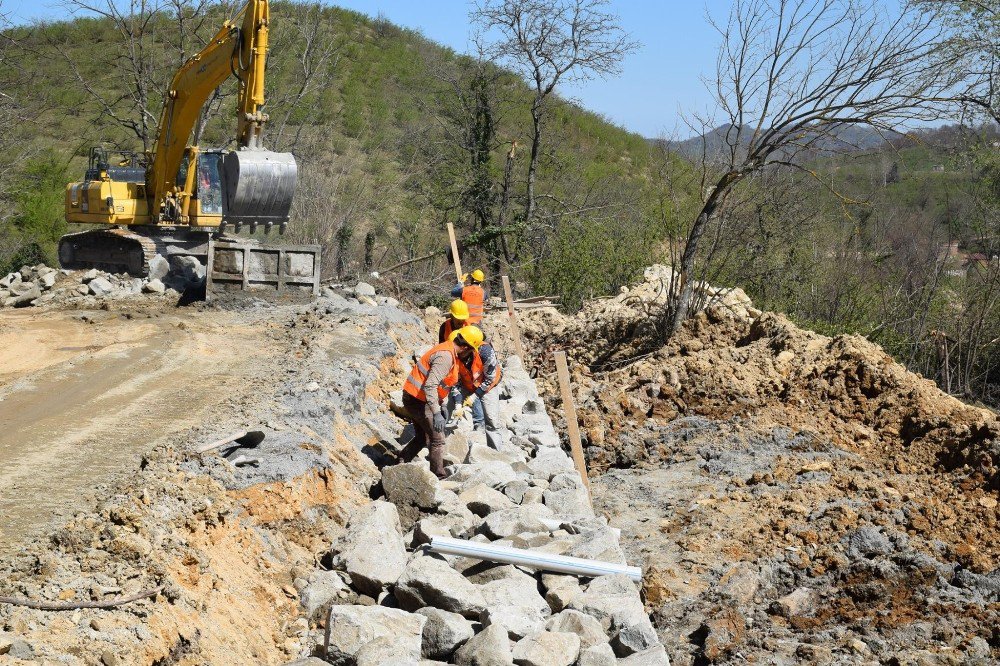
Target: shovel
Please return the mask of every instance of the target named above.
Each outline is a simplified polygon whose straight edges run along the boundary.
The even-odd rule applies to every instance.
[[[262,442],[265,437],[264,433],[260,431],[241,431],[220,440],[203,445],[196,449],[197,453],[202,454],[229,445],[233,445],[229,448],[255,448]]]

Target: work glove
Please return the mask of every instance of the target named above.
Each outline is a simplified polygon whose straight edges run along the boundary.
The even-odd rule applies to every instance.
[[[433,416],[432,424],[434,432],[441,433],[445,431],[446,424],[446,420],[444,416],[441,412],[436,412]]]
[[[462,404],[464,407],[469,408],[472,406],[475,400],[476,396],[473,394],[466,397]]]

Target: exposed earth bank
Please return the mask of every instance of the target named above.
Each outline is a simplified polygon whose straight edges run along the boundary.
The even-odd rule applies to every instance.
[[[876,345],[856,336],[828,337],[798,328],[780,315],[756,311],[739,290],[718,293],[717,303],[664,345],[652,317],[663,302],[668,268],[651,267],[642,283],[615,298],[590,302],[579,315],[569,318],[549,308],[522,315],[540,378],[551,377],[551,350],[564,347],[575,362],[575,390],[597,506],[622,533],[629,559],[646,567],[645,598],[674,663],[814,663],[989,664],[1000,659],[1000,587],[998,511],[1000,424],[993,412],[962,403],[898,364]],[[557,387],[543,379],[540,383],[550,407],[560,408]]]
[[[494,454],[462,420],[446,454],[456,477],[439,484],[423,462],[380,469],[400,446],[397,390],[416,350],[431,342],[434,311],[418,318],[366,285],[329,291],[315,303],[277,305],[250,301],[175,309],[176,294],[89,295],[0,314],[4,374],[0,376],[0,500],[3,504],[0,595],[67,604],[98,603],[149,591],[151,597],[116,608],[50,611],[0,604],[0,663],[121,664],[278,664],[325,652],[330,663],[525,663],[671,663],[992,664],[1000,660],[1000,587],[998,517],[998,422],[994,414],[943,394],[860,337],[822,337],[755,308],[740,290],[702,290],[715,304],[664,345],[657,322],[669,269],[651,266],[642,282],[616,298],[593,301],[572,318],[545,307],[521,315],[532,368],[558,432],[564,432],[551,352],[563,347],[571,359],[596,515],[591,511],[529,379],[513,364],[503,410],[508,447]],[[422,545],[437,534],[641,565],[645,613],[630,582],[612,577],[581,581],[424,553]],[[266,436],[258,447],[196,454],[195,447],[240,430],[261,430]],[[508,348],[504,316],[493,315],[490,327],[500,348]]]

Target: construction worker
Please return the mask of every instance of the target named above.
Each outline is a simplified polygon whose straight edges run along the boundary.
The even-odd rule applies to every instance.
[[[439,343],[442,343],[450,339],[452,332],[461,328],[469,323],[469,307],[462,299],[456,299],[450,304],[449,311],[449,317],[441,325],[439,329]]]
[[[485,429],[487,445],[494,449],[499,449],[502,444],[502,437],[500,433],[500,400],[498,387],[502,379],[502,372],[497,354],[489,342],[482,341],[469,363],[462,360],[459,366],[459,389],[464,407],[472,409],[474,428],[478,430]],[[460,329],[454,336],[466,329]]]
[[[483,333],[478,327],[469,326],[453,333],[451,340],[438,344],[423,355],[413,367],[403,386],[403,405],[410,417],[415,429],[414,439],[400,452],[400,459],[407,463],[413,460],[430,438],[429,457],[431,471],[441,479],[447,476],[443,463],[446,418],[442,411],[442,404],[447,400],[450,388],[458,384],[462,363],[470,364],[483,340]]]
[[[462,281],[452,290],[451,295],[462,300],[468,305],[469,311],[468,323],[479,326],[483,318],[484,306],[487,296],[483,286],[485,275],[482,270],[476,269],[470,274],[462,275]]]

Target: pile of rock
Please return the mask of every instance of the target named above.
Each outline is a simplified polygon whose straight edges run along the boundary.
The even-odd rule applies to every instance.
[[[361,304],[373,307],[384,306],[395,308],[399,306],[399,302],[397,299],[377,294],[376,288],[368,282],[360,281],[353,285],[335,284],[327,285],[324,289],[324,295],[329,296],[342,296],[356,301]]]
[[[115,298],[141,294],[164,294],[172,290],[170,295],[177,296],[193,280],[197,279],[196,271],[174,270],[168,278],[169,267],[159,278],[154,274],[147,278],[138,278],[123,274],[113,274],[93,269],[85,271],[74,271],[53,268],[41,263],[35,266],[23,266],[17,271],[0,278],[0,307],[25,307],[42,305],[48,303],[64,303],[84,299]],[[168,263],[158,255],[165,267]],[[204,279],[203,268],[200,279]]]
[[[506,363],[500,415],[505,425],[504,444],[499,451],[486,446],[465,420],[449,436],[446,455],[450,477],[440,482],[424,461],[388,466],[382,470],[382,497],[351,515],[345,534],[331,547],[330,568],[296,581],[303,607],[314,624],[310,657],[292,663],[377,664],[431,664],[556,666],[618,664],[670,664],[634,584],[626,575],[611,575],[590,579],[535,571],[512,565],[432,553],[426,546],[435,535],[549,553],[625,564],[618,533],[593,513],[587,492],[569,457],[563,450],[535,386],[515,356]]]

